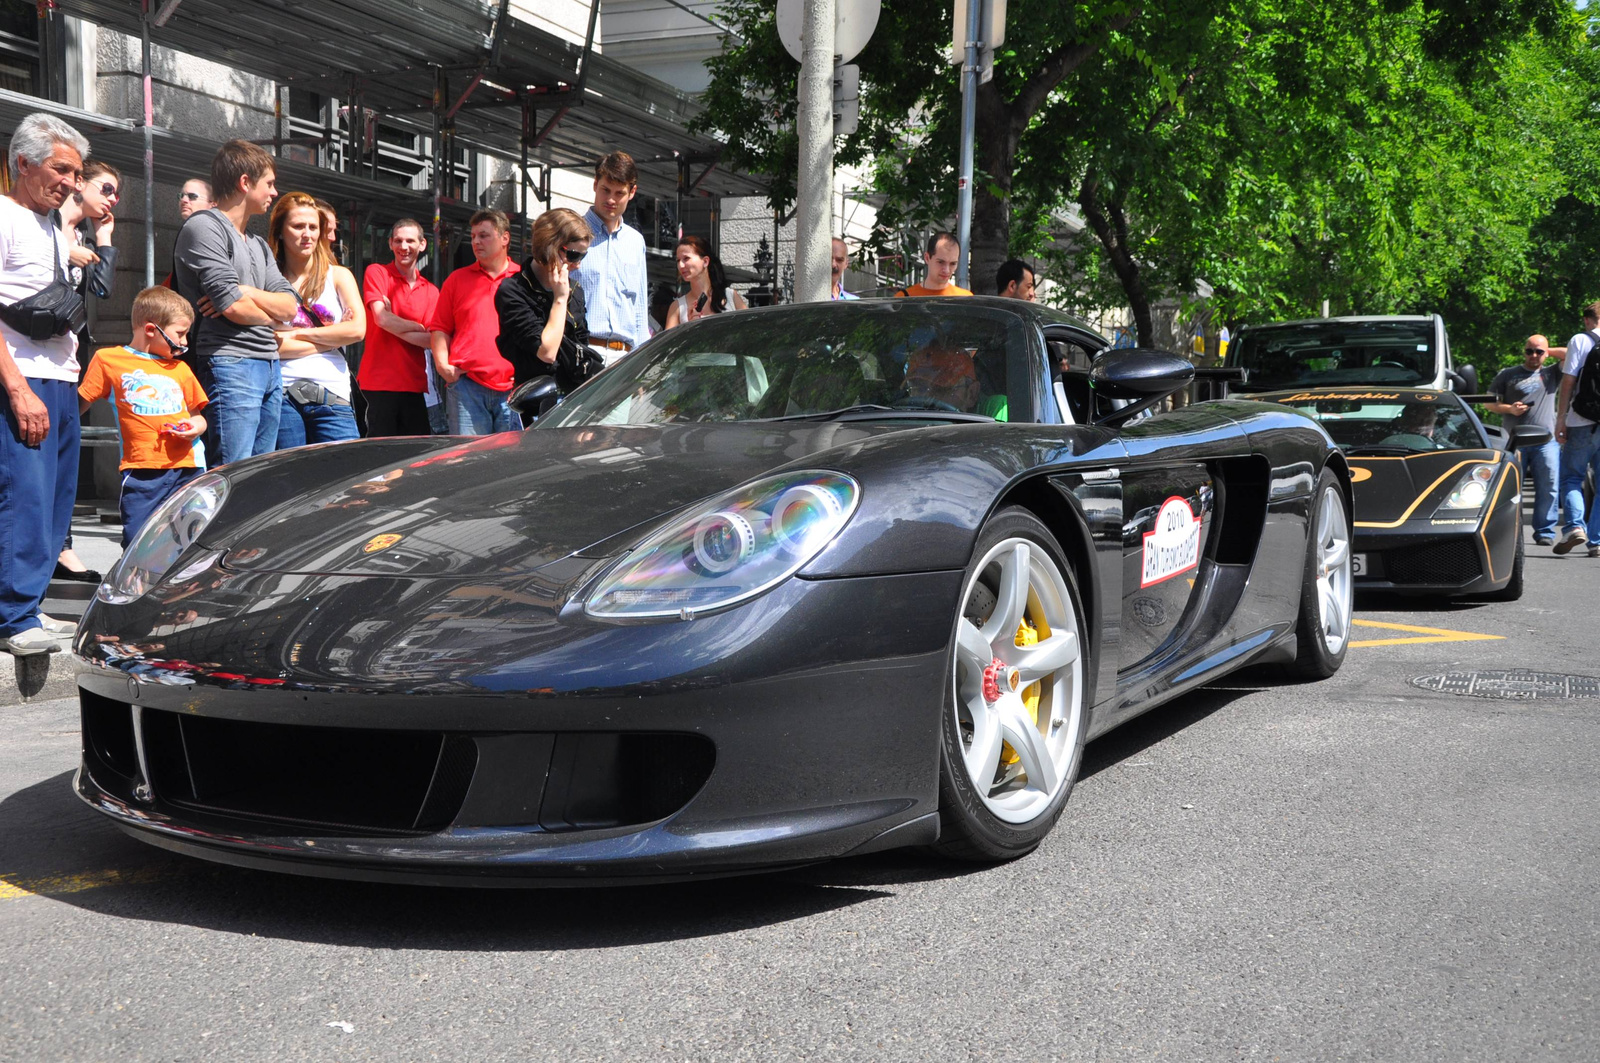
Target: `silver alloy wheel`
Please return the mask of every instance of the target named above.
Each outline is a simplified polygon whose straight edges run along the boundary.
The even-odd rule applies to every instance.
[[[1066,783],[1083,725],[1083,660],[1078,619],[1066,582],[1054,559],[1038,544],[1026,538],[1007,538],[989,549],[964,589],[953,663],[953,705],[966,773],[989,811],[1004,822],[1023,824],[1043,813]],[[1036,645],[1018,646],[1018,635],[1026,620],[1040,637]]]
[[[1327,652],[1335,656],[1342,651],[1349,636],[1351,622],[1353,591],[1352,554],[1349,538],[1350,532],[1342,496],[1336,487],[1330,487],[1325,490],[1316,510],[1313,533],[1315,537],[1317,606]]]

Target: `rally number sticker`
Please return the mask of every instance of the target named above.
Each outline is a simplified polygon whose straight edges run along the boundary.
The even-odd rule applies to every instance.
[[[1201,524],[1199,517],[1184,498],[1174,496],[1163,502],[1156,517],[1153,530],[1144,534],[1141,587],[1147,587],[1198,566]]]

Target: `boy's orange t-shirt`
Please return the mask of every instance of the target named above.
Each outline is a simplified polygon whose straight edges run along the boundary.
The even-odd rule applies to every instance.
[[[179,360],[163,358],[124,346],[103,348],[96,351],[79,388],[80,399],[91,403],[109,395],[113,396],[122,443],[121,468],[166,469],[195,467],[194,443],[162,431],[162,425],[188,420],[191,414],[204,408],[210,401],[188,365]]]
[[[973,296],[973,292],[956,285],[952,282],[942,289],[929,289],[920,284],[910,285],[896,293],[896,297],[902,297]]]

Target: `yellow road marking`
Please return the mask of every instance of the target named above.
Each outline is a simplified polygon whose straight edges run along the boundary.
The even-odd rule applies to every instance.
[[[155,866],[130,871],[110,870],[63,875],[22,877],[0,872],[0,901],[16,900],[29,896],[50,896],[70,894],[109,886],[149,884],[160,879],[168,870]]]
[[[1501,640],[1503,636],[1367,620],[1355,619],[1352,625],[1390,630],[1417,633],[1411,637],[1364,640],[1352,640],[1348,645],[1355,647],[1472,641]]]

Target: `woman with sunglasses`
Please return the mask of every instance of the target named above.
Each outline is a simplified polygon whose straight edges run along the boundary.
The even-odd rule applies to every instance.
[[[514,369],[514,386],[540,375],[554,375],[562,393],[580,385],[604,365],[599,355],[589,349],[583,291],[573,283],[572,272],[587,253],[593,235],[586,221],[570,209],[556,208],[543,213],[532,225],[528,256],[519,272],[500,285],[494,297],[500,324],[497,347]]]
[[[120,174],[111,164],[91,159],[84,164],[79,190],[65,200],[59,210],[61,229],[71,246],[69,260],[75,274],[79,275],[84,285],[82,290],[101,299],[109,299],[115,270],[116,250],[112,242],[114,227],[114,210],[120,199]]]
[[[120,199],[121,174],[110,164],[92,158],[84,164],[78,190],[66,198],[59,210],[60,228],[69,245],[69,265],[71,278],[84,298],[110,299],[118,253],[113,245],[114,210]],[[55,566],[53,578],[80,582],[99,583],[103,574],[87,567],[74,551],[70,530]],[[91,352],[97,346],[87,326],[78,333],[78,350]],[[81,373],[87,371],[88,359],[80,359]]]
[[[747,309],[747,304],[737,291],[728,288],[722,265],[702,237],[692,235],[681,237],[675,250],[677,268],[681,279],[689,284],[689,291],[676,299],[669,310],[666,325],[669,329],[701,317],[731,309]]]
[[[273,207],[268,224],[268,241],[283,275],[295,290],[300,306],[292,323],[277,332],[284,393],[284,400],[276,448],[359,438],[359,432],[351,401],[351,382],[343,347],[365,336],[365,311],[355,279],[348,269],[334,262],[328,244],[322,237],[322,219],[315,200],[305,193],[291,192],[283,195]]]

